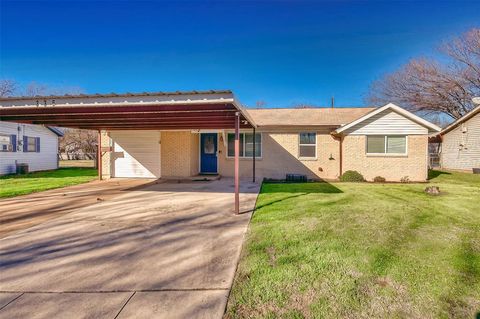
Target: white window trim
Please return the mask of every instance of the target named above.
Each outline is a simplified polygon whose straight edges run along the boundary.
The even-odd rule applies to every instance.
[[[8,138],[9,142],[9,144],[0,144],[1,145],[0,150],[0,152],[13,152],[13,148],[16,146],[12,144],[12,139],[11,135],[2,133],[0,136],[2,136]],[[3,145],[7,145],[7,149],[5,150],[3,150]]]
[[[25,152],[30,153],[36,153],[38,151],[37,146],[37,138],[39,137],[27,136],[27,151]],[[34,141],[34,150],[28,150],[28,146],[30,145],[28,142],[29,139],[33,139]]]
[[[306,131],[308,132],[302,132],[298,133],[297,137],[298,139],[298,159],[303,160],[317,160],[318,158],[317,136],[317,132],[311,132]],[[314,146],[315,148],[315,155],[314,157],[310,157],[300,156],[300,147],[302,146]],[[313,144],[301,144],[300,141],[300,135],[303,134],[315,134],[315,143]]]
[[[365,151],[367,156],[391,157],[393,157],[404,156],[402,157],[408,156],[408,135],[403,135],[393,134],[387,135],[380,134],[376,135],[367,135],[365,141]],[[387,150],[387,144],[388,136],[399,137],[405,137],[405,152],[403,153],[388,153]],[[368,137],[370,136],[383,136],[384,138],[384,142],[385,152],[383,153],[368,153]]]
[[[263,137],[262,133],[259,132],[255,133],[260,135],[260,156],[255,156],[255,159],[262,159],[263,157]],[[233,156],[229,156],[228,153],[228,135],[231,134],[236,134],[233,132],[226,132],[226,156],[228,159],[232,159],[236,158]],[[239,158],[244,159],[248,159],[253,160],[253,156],[245,156],[245,142],[246,140],[244,135],[243,140],[243,146],[244,154],[243,156],[239,156]],[[245,134],[253,134],[253,132],[239,132],[240,135]]]

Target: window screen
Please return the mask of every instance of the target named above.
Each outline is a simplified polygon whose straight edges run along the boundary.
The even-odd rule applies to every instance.
[[[367,136],[367,153],[385,153],[385,136]]]
[[[240,133],[240,152],[239,156],[242,157],[249,157],[247,158],[253,157],[253,133]],[[227,138],[228,138],[227,149],[228,147],[227,153],[228,157],[235,157],[234,149],[235,133],[228,133]],[[261,133],[256,133],[255,138],[255,157],[262,157],[262,138]]]
[[[235,134],[233,133],[229,133],[228,136],[228,156],[230,157],[234,157],[235,155],[235,147],[234,149],[235,143]],[[239,137],[240,138],[239,142],[240,146],[239,156],[242,157],[244,156],[243,145],[243,141],[244,137],[242,132]]]
[[[34,137],[28,137],[27,140],[27,151],[30,152],[36,152],[37,148],[37,139]]]
[[[406,136],[387,136],[387,153],[391,153],[402,154],[406,153]]]
[[[316,133],[300,133],[299,136],[299,157],[316,157]]]
[[[4,152],[11,151],[13,147],[10,135],[6,135],[0,134],[0,151]]]
[[[374,154],[407,154],[406,147],[406,136],[367,136],[367,153]]]
[[[251,133],[246,133],[244,134],[245,146],[245,157],[253,157],[253,134]],[[255,136],[255,156],[257,157],[261,157],[261,134],[257,133]]]

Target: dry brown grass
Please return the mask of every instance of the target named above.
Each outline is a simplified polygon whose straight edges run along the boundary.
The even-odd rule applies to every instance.
[[[94,160],[60,160],[59,163],[59,167],[80,167],[91,168],[95,167],[95,163]]]

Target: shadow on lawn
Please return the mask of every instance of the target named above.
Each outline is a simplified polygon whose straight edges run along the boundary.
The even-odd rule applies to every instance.
[[[323,181],[321,182],[293,183],[281,182],[283,183],[272,183],[266,182],[262,184],[261,194],[276,194],[283,193],[287,196],[278,197],[273,200],[256,206],[256,210],[264,207],[273,205],[280,202],[310,194],[327,194],[344,193],[340,189],[331,184]]]
[[[285,182],[277,183],[264,182],[262,185],[261,192],[262,194],[269,193],[332,193],[344,193],[340,189],[333,185],[324,181],[319,182],[292,183]]]
[[[429,170],[428,173],[428,180],[431,180],[436,178],[440,176],[441,175],[451,175],[451,173],[442,171],[434,170]]]

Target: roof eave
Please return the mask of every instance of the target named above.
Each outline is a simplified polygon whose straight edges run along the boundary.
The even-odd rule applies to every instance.
[[[470,119],[477,114],[480,113],[480,104],[462,117],[458,119],[446,127],[437,134],[442,135],[446,134],[457,127],[461,124]]]
[[[415,122],[425,127],[429,130],[429,133],[433,132],[437,132],[441,131],[441,128],[434,124],[396,105],[392,103],[388,103],[382,107],[376,109],[370,112],[356,120],[353,121],[339,128],[334,131],[335,134],[339,134],[356,125],[370,118],[371,117],[388,109],[392,109],[397,112]]]

